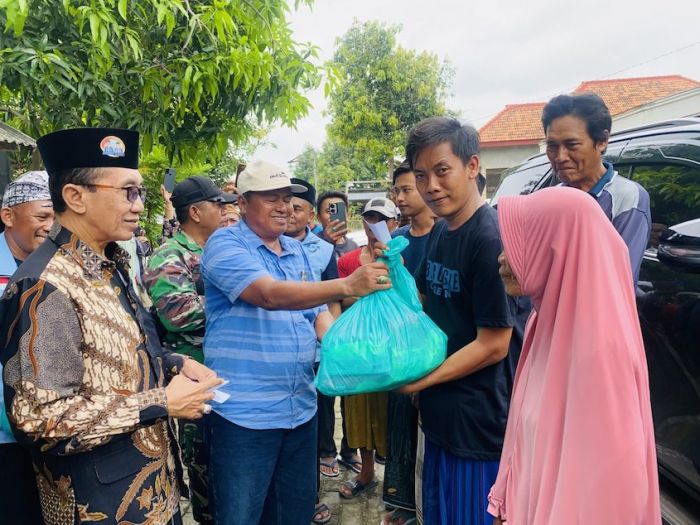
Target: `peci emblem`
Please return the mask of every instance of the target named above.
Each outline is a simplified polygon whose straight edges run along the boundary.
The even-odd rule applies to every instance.
[[[100,148],[102,151],[102,155],[115,158],[120,157],[124,157],[126,148],[124,142],[119,137],[113,136],[106,136],[101,140],[100,144]]]

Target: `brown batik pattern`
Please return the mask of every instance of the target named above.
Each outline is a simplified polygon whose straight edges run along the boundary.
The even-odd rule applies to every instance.
[[[55,253],[37,283],[22,292],[18,317],[11,325],[11,332],[20,328],[19,317],[24,315],[25,332],[21,335],[18,352],[6,363],[6,376],[15,393],[11,406],[11,420],[22,432],[41,441],[41,450],[47,450],[59,444],[65,454],[84,452],[109,442],[115,435],[130,433],[133,444],[147,460],[140,472],[136,473],[114,516],[109,518],[120,522],[134,503],[143,511],[144,524],[166,524],[179,507],[179,491],[175,473],[175,460],[170,449],[166,419],[140,427],[140,411],[152,405],[166,406],[165,392],[162,386],[162,364],[158,357],[159,386],[154,383],[141,330],[133,315],[125,310],[118,295],[125,292],[112,279],[116,264],[101,257],[71,236],[71,240]],[[88,501],[79,501],[90,495],[75,495],[70,478],[64,476],[55,481],[46,467],[36,474],[47,525],[72,524],[76,511],[85,522],[105,520],[104,509],[91,509]]]
[[[67,476],[61,476],[58,480],[54,480],[51,472],[45,467],[41,472],[37,472],[37,483],[43,517],[46,524],[55,525],[73,525],[74,521],[76,504],[71,478]]]

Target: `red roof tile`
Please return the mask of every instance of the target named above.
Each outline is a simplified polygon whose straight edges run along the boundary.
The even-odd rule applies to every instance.
[[[541,114],[545,103],[528,103],[526,104],[516,104],[508,105],[480,129],[481,144],[492,142],[501,142],[520,141],[524,144],[536,144],[543,138],[542,127],[540,121]]]
[[[572,93],[594,92],[603,98],[611,113],[614,116],[653,101],[678,93],[700,87],[700,82],[678,75],[631,78],[590,81],[582,82]],[[534,144],[545,138],[540,121],[543,103],[508,105],[480,129],[482,148],[521,144]]]
[[[653,101],[678,93],[700,87],[700,82],[695,81],[679,75],[668,76],[646,77],[590,81],[583,82],[575,89],[573,93],[593,92],[599,95],[605,102],[610,112],[614,116]]]

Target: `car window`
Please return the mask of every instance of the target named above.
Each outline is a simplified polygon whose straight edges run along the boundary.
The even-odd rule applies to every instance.
[[[632,170],[632,166],[630,165],[615,165],[614,167],[616,172],[620,175],[626,178],[630,178],[631,176]]]
[[[546,163],[522,169],[508,170],[502,175],[502,180],[496,193],[490,203],[495,206],[499,198],[503,196],[518,195],[522,195],[530,193],[535,188],[538,183],[550,170],[550,165],[547,161]]]
[[[656,249],[661,232],[677,224],[700,217],[700,167],[681,165],[657,165],[635,166],[633,171],[632,178],[646,189],[650,197],[652,223],[651,234],[648,249]]]
[[[624,150],[620,156],[620,161],[633,163],[646,164],[658,163],[665,164],[675,162],[700,165],[700,133],[694,132],[692,133],[675,133],[636,138]]]

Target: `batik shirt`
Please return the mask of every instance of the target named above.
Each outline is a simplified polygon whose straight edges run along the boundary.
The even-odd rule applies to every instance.
[[[115,244],[108,245],[105,259],[81,242],[76,236],[56,223],[47,240],[27,259],[9,283],[0,302],[0,355],[4,368],[6,409],[16,438],[31,451],[46,525],[58,525],[91,522],[159,525],[167,523],[179,507],[179,463],[171,448],[172,440],[168,422],[164,384],[165,372],[177,373],[184,358],[165,351],[159,345],[152,319],[142,306],[127,275],[128,255]]]
[[[164,340],[179,352],[195,358],[198,362],[203,362],[202,345],[205,325],[204,306],[204,285],[200,270],[200,260],[202,248],[183,231],[178,231],[174,236],[158,248],[150,258],[144,277],[144,282],[160,320],[167,332]]]

